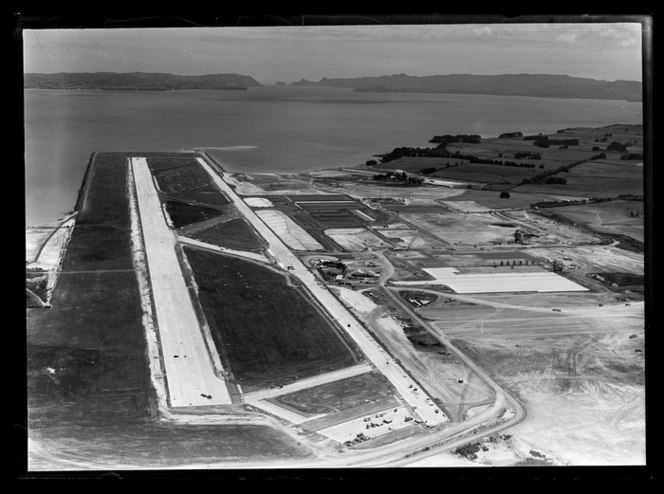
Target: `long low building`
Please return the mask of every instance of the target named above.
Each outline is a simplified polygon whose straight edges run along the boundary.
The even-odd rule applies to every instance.
[[[521,292],[555,292],[588,291],[588,289],[555,273],[545,271],[505,273],[460,273],[457,269],[449,267],[442,267],[438,268],[425,268],[424,271],[433,276],[435,280],[411,281],[396,282],[400,285],[446,285],[457,293],[486,293]]]

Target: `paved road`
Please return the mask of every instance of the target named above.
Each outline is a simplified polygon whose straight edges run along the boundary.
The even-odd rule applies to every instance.
[[[176,256],[177,237],[166,223],[152,177],[145,158],[131,158],[133,172],[144,243],[163,357],[171,408],[232,404],[226,384],[215,375],[211,357],[207,350],[195,311]]]
[[[206,250],[214,252],[222,253],[244,258],[249,259],[263,263],[270,263],[270,260],[261,254],[245,251],[243,251],[217,246],[186,237],[180,235],[179,240],[182,244],[186,244]]]
[[[322,285],[306,267],[236,194],[231,188],[212,168],[203,158],[196,158],[210,175],[215,183],[231,200],[238,210],[254,227],[269,244],[269,252],[276,260],[284,265],[294,267],[289,271],[300,279],[310,292],[356,343],[376,368],[387,377],[406,401],[427,425],[434,426],[444,423],[448,420],[444,413],[435,406],[430,406],[426,400],[428,396],[418,389],[417,385],[393,359],[365,330],[353,315],[349,313],[339,301],[326,287]]]
[[[377,251],[378,255],[388,267],[379,281],[379,285],[384,293],[394,305],[401,308],[410,318],[428,331],[428,333],[437,339],[453,352],[465,363],[467,367],[473,371],[486,383],[495,391],[498,400],[505,399],[512,407],[516,412],[513,424],[525,418],[526,413],[524,407],[499,386],[490,376],[473,361],[452,344],[447,336],[441,335],[439,330],[418,315],[413,308],[391,289],[385,285],[394,274],[394,270],[389,260],[383,251]]]
[[[244,395],[245,400],[252,400],[267,399],[272,397],[290,393],[304,389],[348,378],[365,373],[370,372],[373,368],[367,364],[359,364],[354,366],[300,380],[296,382],[277,388],[267,389],[251,392]]]

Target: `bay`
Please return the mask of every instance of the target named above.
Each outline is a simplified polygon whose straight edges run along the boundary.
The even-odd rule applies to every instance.
[[[504,132],[547,133],[563,128],[578,126],[596,127],[617,123],[634,124],[642,122],[642,104],[637,102],[474,95],[356,93],[348,89],[286,86],[273,86],[239,91],[175,91],[161,92],[25,90],[25,164],[26,226],[50,223],[72,209],[91,153],[110,151],[174,151],[203,147],[230,172],[281,172],[294,173],[325,168],[353,166],[398,146],[432,146],[427,141],[436,134],[478,134],[484,137],[494,137]]]

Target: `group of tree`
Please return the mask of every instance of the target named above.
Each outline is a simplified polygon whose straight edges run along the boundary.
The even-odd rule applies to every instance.
[[[457,161],[453,163],[446,163],[444,166],[440,167],[429,167],[420,169],[419,173],[423,175],[427,175],[435,172],[440,170],[447,169],[453,167],[458,167],[462,164],[458,161]]]
[[[591,197],[587,199],[563,200],[546,201],[542,201],[531,204],[531,208],[543,208],[560,207],[569,206],[590,204],[595,203],[607,202],[616,200],[620,200],[621,195],[616,198],[606,197]]]
[[[586,162],[588,160],[579,160],[552,170],[546,170],[531,178],[522,179],[521,184],[566,184],[567,181],[565,177],[555,177],[556,174],[569,172],[571,168],[572,168]]]
[[[386,163],[404,157],[442,157],[446,158],[452,156],[445,148],[430,148],[408,147],[398,147],[387,153],[379,155],[375,155],[381,158],[381,163]]]
[[[622,194],[617,196],[617,200],[632,201],[641,201],[645,200],[643,195],[630,194]]]
[[[619,158],[622,160],[642,160],[643,158],[643,154],[641,153],[628,153],[623,155]]]
[[[532,163],[518,163],[513,161],[489,159],[484,158],[475,157],[468,160],[472,163],[485,164],[491,164],[498,165],[515,167],[524,168],[536,168],[536,165]]]
[[[553,176],[548,176],[544,178],[542,183],[547,184],[557,184],[566,185],[567,183],[567,178],[565,177],[559,176],[555,176],[551,175]]]
[[[428,142],[440,144],[437,146],[443,148],[447,146],[447,144],[454,143],[466,143],[477,144],[481,143],[481,137],[478,135],[450,135],[446,134],[446,135],[435,136]]]
[[[470,163],[483,164],[491,164],[496,165],[517,167],[524,168],[534,168],[537,166],[532,163],[519,163],[512,161],[498,159],[484,158],[479,157],[475,155],[463,154],[457,151],[452,155],[452,157],[469,161]]]
[[[577,145],[579,144],[579,140],[575,138],[571,139],[551,139],[547,136],[540,136],[534,140],[534,145],[539,147],[546,148],[557,145],[560,146]]]
[[[419,177],[409,177],[407,173],[403,172],[393,171],[395,172],[388,172],[384,174],[379,174],[373,175],[372,180],[386,180],[399,181],[405,184],[416,185],[422,184],[424,181],[424,179]]]
[[[607,147],[607,151],[612,151],[623,152],[627,151],[627,145],[623,143],[616,141],[611,142]]]
[[[541,154],[537,152],[523,151],[525,152],[519,152],[515,153],[514,158],[515,159],[529,159],[540,160],[541,158]]]
[[[504,133],[499,135],[499,138],[502,139],[506,139],[523,137],[523,133],[521,132],[507,132],[509,133]]]

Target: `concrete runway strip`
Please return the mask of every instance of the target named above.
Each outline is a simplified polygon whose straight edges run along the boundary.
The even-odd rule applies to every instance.
[[[196,314],[176,256],[177,237],[166,223],[151,173],[145,158],[131,158],[144,243],[158,327],[171,407],[222,405],[232,403],[226,384],[215,375],[210,355],[205,344]]]

